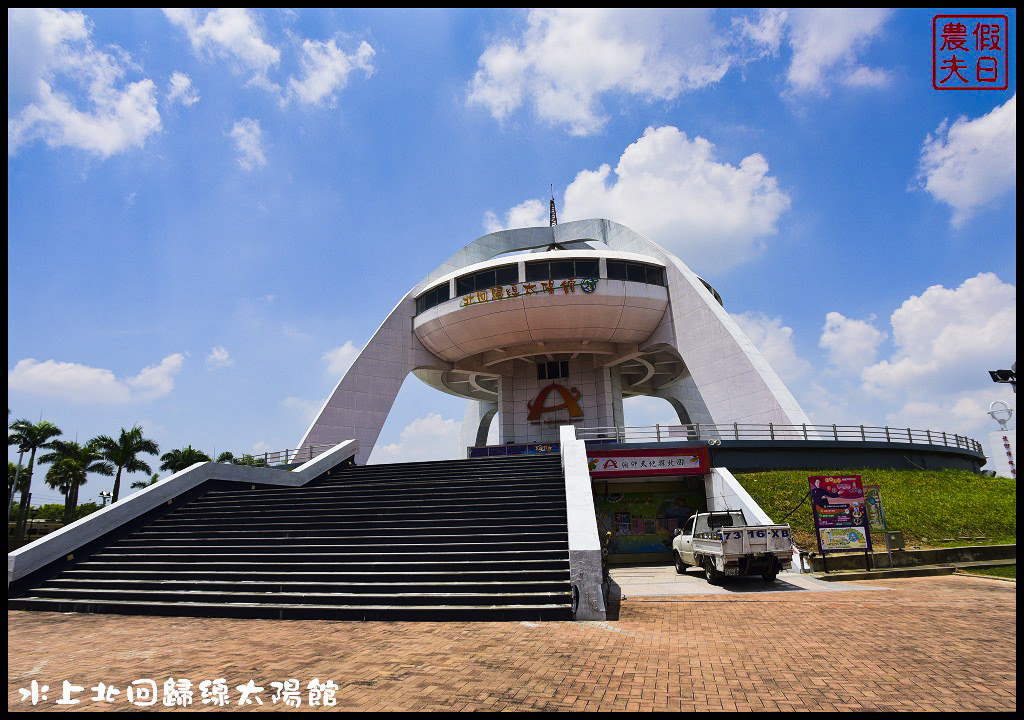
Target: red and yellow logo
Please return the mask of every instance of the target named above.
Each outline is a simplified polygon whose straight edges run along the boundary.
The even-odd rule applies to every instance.
[[[537,421],[542,414],[562,410],[567,410],[570,418],[580,418],[584,415],[578,401],[582,398],[580,392],[576,387],[569,388],[553,383],[541,390],[537,397],[532,401],[527,401],[527,406],[530,411],[528,421]],[[562,404],[546,407],[544,406],[549,394],[554,390],[562,396]]]

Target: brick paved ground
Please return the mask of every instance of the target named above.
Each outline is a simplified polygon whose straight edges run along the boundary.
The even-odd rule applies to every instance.
[[[9,612],[9,710],[32,709],[17,692],[33,680],[50,685],[49,699],[33,709],[53,710],[63,679],[85,687],[76,710],[100,710],[89,689],[100,681],[122,688],[138,678],[227,679],[235,702],[234,686],[252,679],[266,688],[264,709],[286,709],[270,703],[270,681],[332,679],[339,685],[337,708],[348,710],[982,710],[1016,710],[1016,639],[1015,584],[982,578],[953,576],[886,581],[880,589],[841,593],[808,592],[634,600],[623,603],[620,620],[604,623],[404,623],[152,618]],[[134,709],[120,697],[109,709]]]

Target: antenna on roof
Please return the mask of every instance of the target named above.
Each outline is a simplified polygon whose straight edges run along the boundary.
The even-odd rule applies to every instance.
[[[551,187],[551,194],[549,210],[550,220],[550,227],[557,225],[557,217],[556,212],[555,201],[553,193],[553,184]]]

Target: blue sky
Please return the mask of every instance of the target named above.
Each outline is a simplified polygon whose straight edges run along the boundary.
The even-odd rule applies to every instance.
[[[79,441],[141,423],[164,451],[185,445],[240,453],[293,447],[342,371],[406,290],[458,248],[494,228],[544,224],[551,185],[563,220],[610,217],[668,247],[709,281],[816,422],[891,424],[985,436],[995,425],[984,413],[992,399],[1016,402],[1008,387],[991,384],[986,371],[1015,361],[1016,209],[1016,12],[1008,13],[1010,89],[950,92],[931,88],[931,11],[356,11],[38,11],[8,10],[8,404],[14,417],[50,420]],[[464,404],[408,379],[379,442],[374,461],[453,456]],[[668,406],[654,399],[627,402],[628,423],[669,421]],[[83,490],[83,499],[110,485],[95,478]]]

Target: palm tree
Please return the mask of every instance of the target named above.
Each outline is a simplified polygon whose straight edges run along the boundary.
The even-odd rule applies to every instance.
[[[21,450],[30,452],[30,461],[27,468],[27,472],[31,478],[37,449],[51,447],[53,438],[59,437],[63,433],[55,424],[45,421],[33,424],[28,420],[20,419],[10,425],[9,445],[18,445]],[[15,539],[15,545],[20,544],[24,537],[30,493],[30,480],[21,495]]]
[[[133,482],[130,487],[133,489],[141,489],[150,486],[154,484],[160,480],[159,473],[153,473],[148,481],[144,480],[141,480]]]
[[[79,489],[87,480],[88,473],[95,473],[107,476],[114,476],[114,466],[110,462],[106,462],[98,444],[93,440],[83,446],[76,442],[57,441],[51,442],[52,451],[39,457],[41,463],[50,463],[51,467],[46,476],[46,482],[52,488],[61,490],[65,495],[64,523],[71,522],[77,505]]]
[[[158,455],[160,450],[154,441],[143,437],[141,427],[135,426],[130,430],[121,429],[119,438],[115,440],[109,436],[101,435],[92,441],[99,449],[104,459],[111,463],[116,469],[116,475],[111,498],[112,503],[117,503],[119,495],[122,471],[130,473],[139,472],[152,473],[149,465],[137,457],[140,454],[147,454]]]
[[[185,448],[173,450],[165,454],[160,457],[162,463],[160,467],[161,470],[167,470],[175,473],[185,469],[198,462],[210,461],[212,459],[201,451],[194,449],[190,445]]]

